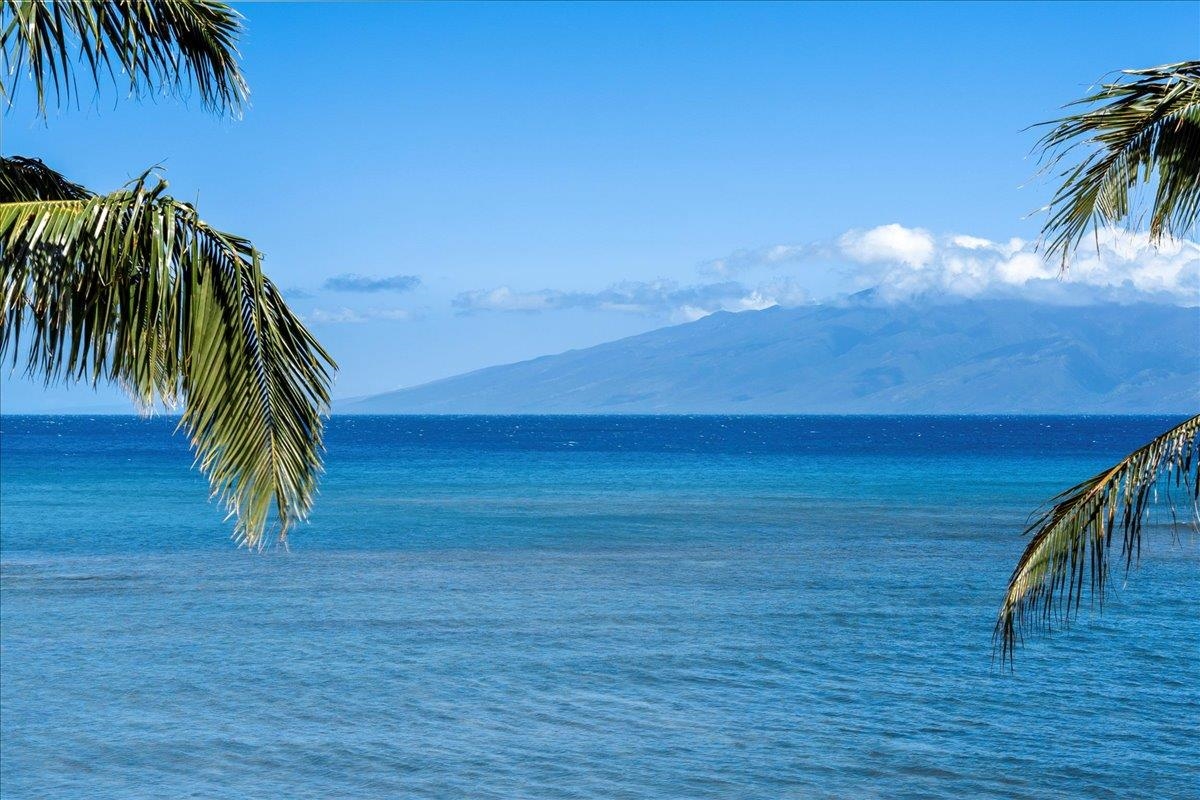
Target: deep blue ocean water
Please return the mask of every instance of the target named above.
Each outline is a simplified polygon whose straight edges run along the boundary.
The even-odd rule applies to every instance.
[[[0,419],[0,791],[4,798],[964,798],[1200,798],[1200,547],[1186,530],[1174,542],[1168,514],[1158,511],[1139,568],[1098,615],[1021,649],[1014,673],[992,664],[991,625],[1029,512],[1042,501],[1114,460],[1175,421],[1167,418],[499,417],[334,418],[328,434],[328,469],[311,523],[293,532],[289,551],[238,552],[170,420],[7,416]]]

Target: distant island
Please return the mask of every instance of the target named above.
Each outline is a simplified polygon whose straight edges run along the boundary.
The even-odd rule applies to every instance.
[[[1194,408],[1200,401],[1200,308],[1152,304],[1059,306],[1004,299],[885,304],[868,295],[826,305],[713,314],[702,319],[587,348],[480,370],[414,387],[346,401],[335,407],[336,413],[541,413],[1174,413]]]

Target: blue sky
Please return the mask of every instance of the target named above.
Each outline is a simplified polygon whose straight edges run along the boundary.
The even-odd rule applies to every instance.
[[[37,122],[26,90],[3,121],[3,152],[36,156],[97,191],[114,188],[151,165],[162,164],[175,196],[195,201],[208,222],[250,237],[267,255],[267,270],[343,365],[336,394],[344,397],[408,386],[475,368],[579,347],[693,318],[707,311],[816,300],[876,283],[970,293],[1036,269],[1025,259],[1039,220],[1027,218],[1052,188],[1034,176],[1031,123],[1046,119],[1110,70],[1196,58],[1200,13],[1198,4],[753,4],[699,5],[246,4],[242,49],[253,102],[242,120],[214,119],[192,101],[131,102],[111,93]],[[50,390],[5,377],[5,412],[111,406],[118,394]],[[1171,300],[1195,259],[1190,251],[1165,255],[1131,279]],[[1155,288],[1165,269],[1176,284]]]

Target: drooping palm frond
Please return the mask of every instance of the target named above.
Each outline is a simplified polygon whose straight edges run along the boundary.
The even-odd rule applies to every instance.
[[[322,415],[327,413],[333,362],[261,272],[261,255],[244,239],[215,230],[202,221],[193,207],[165,195],[166,183],[146,174],[115,193],[94,196],[34,160],[0,158],[0,323],[0,359],[23,363],[30,374],[51,381],[120,382],[141,405],[184,403],[180,426],[188,431],[198,464],[236,522],[235,538],[250,546],[260,545],[274,512],[282,535],[310,509],[321,464]]]
[[[11,104],[17,80],[27,72],[35,87],[40,115],[46,116],[47,97],[52,91],[59,105],[77,94],[73,65],[84,64],[98,87],[105,73],[115,82],[121,74],[135,96],[156,86],[180,94],[194,85],[203,104],[212,110],[238,112],[249,94],[238,64],[236,42],[241,27],[239,15],[225,4],[209,0],[4,0],[0,6],[0,50],[3,54],[5,76],[0,84],[0,94]]]
[[[1135,226],[1145,221],[1152,239],[1184,235],[1195,226],[1200,208],[1200,60],[1123,72],[1129,79],[1102,84],[1099,90],[1070,105],[1090,108],[1048,123],[1055,126],[1037,143],[1051,169],[1068,164],[1060,174],[1063,182],[1051,200],[1041,238],[1049,254],[1059,258],[1065,270],[1069,257],[1087,232],[1102,226],[1123,224]],[[1146,221],[1139,211],[1134,192],[1141,185],[1156,185]],[[1075,160],[1079,148],[1087,151],[1081,160]]]
[[[1134,194],[1139,187],[1155,185],[1147,226],[1152,240],[1189,234],[1200,215],[1200,60],[1124,72],[1129,79],[1101,85],[1100,90],[1071,105],[1090,108],[1049,123],[1055,127],[1038,142],[1051,168],[1069,163],[1059,176],[1064,180],[1049,204],[1049,217],[1042,231],[1042,244],[1067,270],[1069,258],[1089,229],[1120,224],[1133,228],[1147,223]],[[1012,659],[1017,642],[1030,627],[1048,627],[1056,620],[1069,621],[1081,605],[1084,574],[1088,572],[1091,596],[1102,606],[1114,533],[1120,527],[1121,551],[1128,572],[1140,552],[1142,521],[1158,483],[1191,486],[1192,522],[1200,522],[1197,506],[1200,479],[1200,416],[1187,420],[1136,451],[1112,467],[1056,497],[1025,531],[1033,536],[1012,574],[994,631],[1002,661]]]
[[[0,169],[0,198],[7,198],[11,200],[21,199],[76,200],[89,198],[92,194],[83,187],[70,181],[59,173],[48,167],[40,160],[18,156],[13,156],[5,159],[4,169]]]
[[[1002,660],[1011,659],[1018,640],[1024,631],[1035,626],[1048,628],[1055,620],[1068,621],[1080,608],[1085,575],[1089,577],[1089,592],[1098,604],[1102,604],[1109,574],[1110,550],[1119,531],[1120,551],[1127,573],[1140,554],[1143,517],[1159,481],[1189,490],[1193,520],[1200,522],[1197,511],[1200,488],[1200,415],[1190,418],[1124,458],[1119,463],[1055,497],[1050,507],[1034,519],[1025,532],[1033,536],[1012,574],[995,629]]]

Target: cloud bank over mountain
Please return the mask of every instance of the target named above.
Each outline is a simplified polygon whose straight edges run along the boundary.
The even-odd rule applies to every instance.
[[[851,278],[855,288],[875,288],[895,299],[933,293],[972,298],[993,293],[1012,294],[1014,290],[1045,291],[1051,282],[1067,291],[1081,290],[1088,301],[1101,302],[1122,291],[1130,301],[1150,300],[1188,305],[1200,302],[1200,243],[1188,240],[1167,240],[1153,244],[1147,234],[1106,228],[1079,248],[1065,271],[1039,254],[1036,243],[1015,238],[1002,242],[965,234],[936,235],[927,230],[893,223],[867,229],[852,229],[833,240],[799,245],[779,244],[755,250],[738,250],[725,257],[700,264],[700,273],[729,276],[756,270],[786,268],[817,264],[836,270]]]
[[[732,281],[684,286],[668,279],[648,282],[634,281],[621,282],[594,292],[545,289],[520,293],[504,286],[491,290],[462,292],[453,301],[453,306],[461,313],[492,312],[520,312],[529,313],[568,309],[580,309],[666,316],[676,321],[686,321],[698,318],[717,310],[739,311],[760,309],[785,303],[796,306],[808,298],[799,288],[776,281],[759,289],[747,289],[741,282]]]
[[[697,279],[630,279],[595,288],[517,288],[508,284],[464,290],[440,298],[425,296],[422,315],[440,308],[458,315],[493,313],[536,314],[570,310],[637,315],[665,322],[688,322],[718,311],[751,311],[778,306],[789,308],[832,302],[870,288],[877,303],[894,303],[917,298],[930,302],[968,298],[1019,298],[1060,305],[1145,302],[1174,305],[1200,305],[1200,243],[1184,239],[1153,243],[1146,234],[1104,228],[1077,250],[1066,270],[1048,261],[1033,242],[1013,237],[1004,242],[967,234],[936,234],[926,229],[891,223],[870,228],[852,229],[828,240],[739,250],[696,264]],[[343,300],[346,294],[408,293],[426,286],[417,275],[367,276],[350,273],[327,277],[318,289],[294,287],[285,290],[290,299],[314,301],[304,317],[317,324],[361,323],[376,320],[411,320],[418,314],[411,308],[368,307]]]
[[[693,320],[716,311],[758,310],[772,306],[797,307],[872,288],[879,302],[899,302],[910,299],[1021,298],[1062,305],[1147,302],[1177,305],[1200,305],[1200,244],[1182,239],[1152,243],[1147,235],[1105,228],[1081,247],[1065,271],[1056,263],[1049,263],[1032,242],[1014,238],[1004,242],[964,234],[936,235],[924,229],[889,224],[867,229],[850,230],[831,241],[795,245],[781,244],[754,250],[742,250],[698,265],[700,275],[722,279],[685,285],[669,280],[621,282],[595,291],[543,289],[521,291],[507,286],[462,292],[452,301],[459,313],[494,312],[538,313],[571,308],[662,316],[673,321]],[[822,294],[813,287],[816,275],[837,274],[840,291]]]
[[[1048,263],[1032,243],[1015,238],[1003,243],[966,235],[936,237],[927,231],[893,224],[867,230],[846,232],[837,242],[842,254],[860,266],[856,280],[861,287],[877,287],[884,296],[897,300],[924,294],[943,294],[958,297],[1014,296],[1019,294],[1044,301],[1070,301],[1074,292],[1076,302],[1141,301],[1194,305],[1200,302],[1200,243],[1184,240],[1168,240],[1154,245],[1147,234],[1105,229],[1080,247],[1064,273],[1058,263]]]

